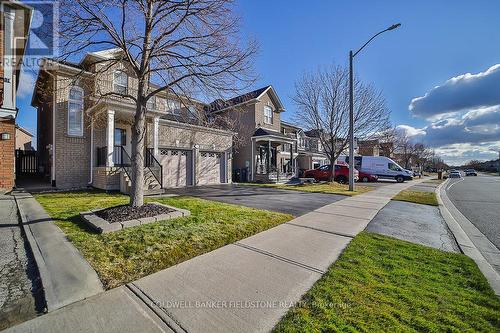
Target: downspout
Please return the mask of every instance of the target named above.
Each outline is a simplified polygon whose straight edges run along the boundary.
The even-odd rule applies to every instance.
[[[89,185],[91,186],[93,182],[93,176],[94,152],[94,126],[93,117],[91,117],[91,133],[90,156],[90,180],[88,184]]]
[[[56,88],[56,75],[53,75],[53,99],[52,120],[52,177],[51,184],[54,188],[56,185],[56,137],[55,133],[56,127],[56,107],[57,103]]]

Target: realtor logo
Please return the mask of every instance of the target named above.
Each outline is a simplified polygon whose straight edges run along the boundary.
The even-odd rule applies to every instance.
[[[59,5],[59,1],[40,1],[32,0],[30,1],[23,1],[24,4],[33,8],[29,36],[25,52],[26,57],[39,57],[54,56],[57,43]],[[16,36],[14,45],[19,46],[24,45],[26,42],[24,37],[20,36]],[[23,15],[16,15],[16,20],[22,21],[21,20],[25,19]],[[22,22],[26,24],[30,22]]]

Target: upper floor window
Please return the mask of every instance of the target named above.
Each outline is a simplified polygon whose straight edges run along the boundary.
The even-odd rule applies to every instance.
[[[82,88],[76,86],[70,87],[68,102],[68,135],[77,136],[83,136],[83,112],[84,104],[83,99],[84,93]]]
[[[152,96],[147,102],[147,110],[157,110],[157,100],[155,96]]]
[[[120,70],[114,72],[113,82],[114,88],[114,92],[121,94],[127,94],[128,88],[128,77],[126,73]]]
[[[271,107],[269,106],[264,106],[264,123],[267,124],[272,124],[273,122],[273,111]]]
[[[174,114],[176,115],[180,115],[180,103],[174,100],[167,100],[166,107],[167,114],[168,113]]]

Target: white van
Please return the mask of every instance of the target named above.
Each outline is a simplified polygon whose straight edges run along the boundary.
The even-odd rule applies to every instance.
[[[377,175],[379,179],[394,179],[398,182],[403,182],[406,180],[413,180],[413,175],[410,171],[403,168],[390,158],[382,156],[355,156],[355,168],[359,171],[370,174]],[[348,156],[341,155],[336,161],[348,163],[349,161]]]

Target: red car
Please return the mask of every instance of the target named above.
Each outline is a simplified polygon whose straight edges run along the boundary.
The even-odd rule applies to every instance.
[[[359,181],[364,182],[374,182],[378,181],[378,176],[363,172],[359,172]]]
[[[306,178],[313,178],[317,181],[326,181],[330,180],[332,173],[331,169],[331,165],[323,165],[323,166],[313,169],[305,171],[304,176]],[[340,183],[348,183],[349,175],[349,169],[347,165],[335,164],[335,178],[334,180]],[[355,168],[354,173],[354,178],[356,182],[359,177],[358,171]]]

